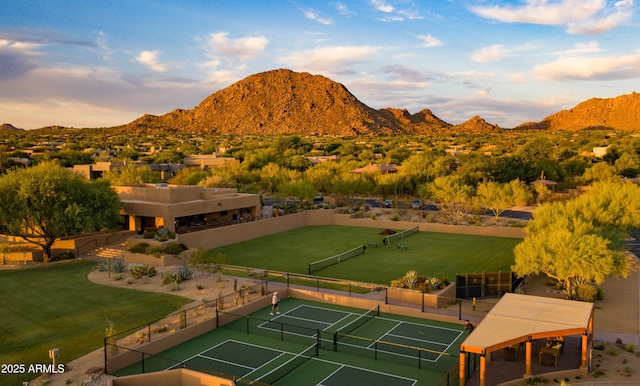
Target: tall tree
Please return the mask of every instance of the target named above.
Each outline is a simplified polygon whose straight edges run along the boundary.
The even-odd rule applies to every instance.
[[[568,298],[576,298],[578,286],[582,285],[601,284],[610,276],[627,276],[629,263],[625,254],[622,240],[628,230],[640,226],[640,187],[630,183],[610,183],[593,186],[591,191],[571,201],[544,204],[535,212],[534,217],[526,227],[527,237],[514,249],[515,263],[511,268],[520,276],[543,273],[557,280],[565,291]]]
[[[521,180],[514,180],[508,183],[501,183],[490,181],[478,184],[476,197],[480,206],[490,211],[494,214],[496,223],[497,224],[499,220],[499,216],[506,210],[511,207],[517,205],[526,205],[532,199],[530,190]]]
[[[0,228],[5,233],[20,237],[42,248],[45,261],[49,261],[51,257],[51,248],[55,240],[63,237],[115,227],[119,219],[120,204],[118,196],[105,180],[89,181],[63,168],[56,162],[42,162],[34,167],[10,172],[0,178]]]
[[[471,211],[473,207],[472,202],[472,198],[474,194],[474,189],[464,181],[462,177],[455,175],[450,175],[436,178],[432,182],[425,185],[425,191],[427,198],[431,199],[439,208],[444,216],[453,223],[456,224],[465,218]]]

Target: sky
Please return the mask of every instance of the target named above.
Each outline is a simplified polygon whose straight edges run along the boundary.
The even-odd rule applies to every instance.
[[[390,107],[408,110],[412,115],[425,108],[449,123],[458,124],[478,115],[490,123],[509,129],[527,121],[535,121],[591,98],[608,98],[640,91],[640,21],[637,0],[365,0],[358,1],[280,0],[153,0],[1,0],[0,5],[0,122],[28,130],[53,125],[72,127],[108,127],[128,123],[144,114],[163,115],[177,108],[192,109],[208,96],[252,74],[282,68],[324,76],[343,85],[358,99],[374,109]]]

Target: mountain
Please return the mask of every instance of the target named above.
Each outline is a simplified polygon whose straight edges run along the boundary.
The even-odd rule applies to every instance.
[[[412,115],[406,110],[389,108],[378,110],[372,109],[361,102],[342,85],[323,76],[280,69],[255,74],[209,96],[192,110],[177,109],[163,116],[145,115],[124,126],[125,130],[136,131],[176,130],[186,132],[212,132],[228,134],[323,134],[348,136],[353,135],[403,134],[423,134],[448,130],[453,126],[435,116],[430,110],[426,109]]]
[[[9,123],[5,123],[1,125],[0,126],[0,131],[21,131],[25,129],[17,128]]]
[[[493,124],[488,124],[485,120],[478,116],[474,116],[474,117],[463,123],[458,125],[453,126],[451,132],[462,133],[477,133],[496,132],[500,130],[500,126]]]
[[[593,98],[583,102],[570,109],[561,111],[551,115],[538,122],[529,122],[519,125],[516,129],[559,130],[568,130],[572,131],[584,129],[640,130],[640,94],[634,92],[629,94],[607,99]]]

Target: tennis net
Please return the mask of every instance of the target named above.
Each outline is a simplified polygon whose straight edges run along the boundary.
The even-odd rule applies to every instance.
[[[410,236],[416,233],[418,233],[419,229],[419,226],[416,226],[401,232],[396,233],[392,235],[389,235],[385,237],[385,244],[389,246],[393,243]]]
[[[379,306],[377,305],[346,325],[335,331],[334,336],[334,350],[336,347],[337,341],[343,337],[348,336],[349,334],[373,319],[374,318],[380,315]]]
[[[344,353],[404,365],[421,369],[424,368],[443,373],[447,373],[458,361],[457,355],[441,351],[420,347],[412,346],[394,342],[351,335],[344,335],[342,340],[335,342],[334,350]]]
[[[313,262],[308,264],[308,274],[318,271],[332,265],[338,264],[344,261],[359,255],[364,254],[366,247],[364,244],[357,247],[337,255]]]

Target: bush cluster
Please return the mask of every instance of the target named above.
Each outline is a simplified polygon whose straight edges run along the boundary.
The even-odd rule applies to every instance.
[[[438,290],[443,288],[450,284],[449,279],[445,276],[440,278],[436,277],[431,277],[420,275],[418,275],[416,271],[408,271],[403,277],[391,281],[390,286],[394,288],[402,288],[411,289],[427,293],[433,290]]]
[[[152,266],[148,265],[146,265],[136,264],[129,268],[134,279],[139,279],[144,276],[151,277],[152,277],[156,276],[157,272],[156,268]]]
[[[162,272],[162,280],[164,285],[175,283],[179,283],[183,281],[189,280],[193,277],[193,273],[188,266],[184,265],[179,268],[176,273]]]
[[[165,228],[161,228],[156,231],[145,231],[143,235],[144,239],[154,239],[160,241],[165,241],[176,238],[176,234],[174,232],[170,231]]]
[[[163,255],[178,255],[182,252],[188,249],[186,245],[182,243],[171,243],[165,246],[153,246],[146,243],[139,243],[128,248],[128,252],[137,253],[152,255],[159,257]]]

